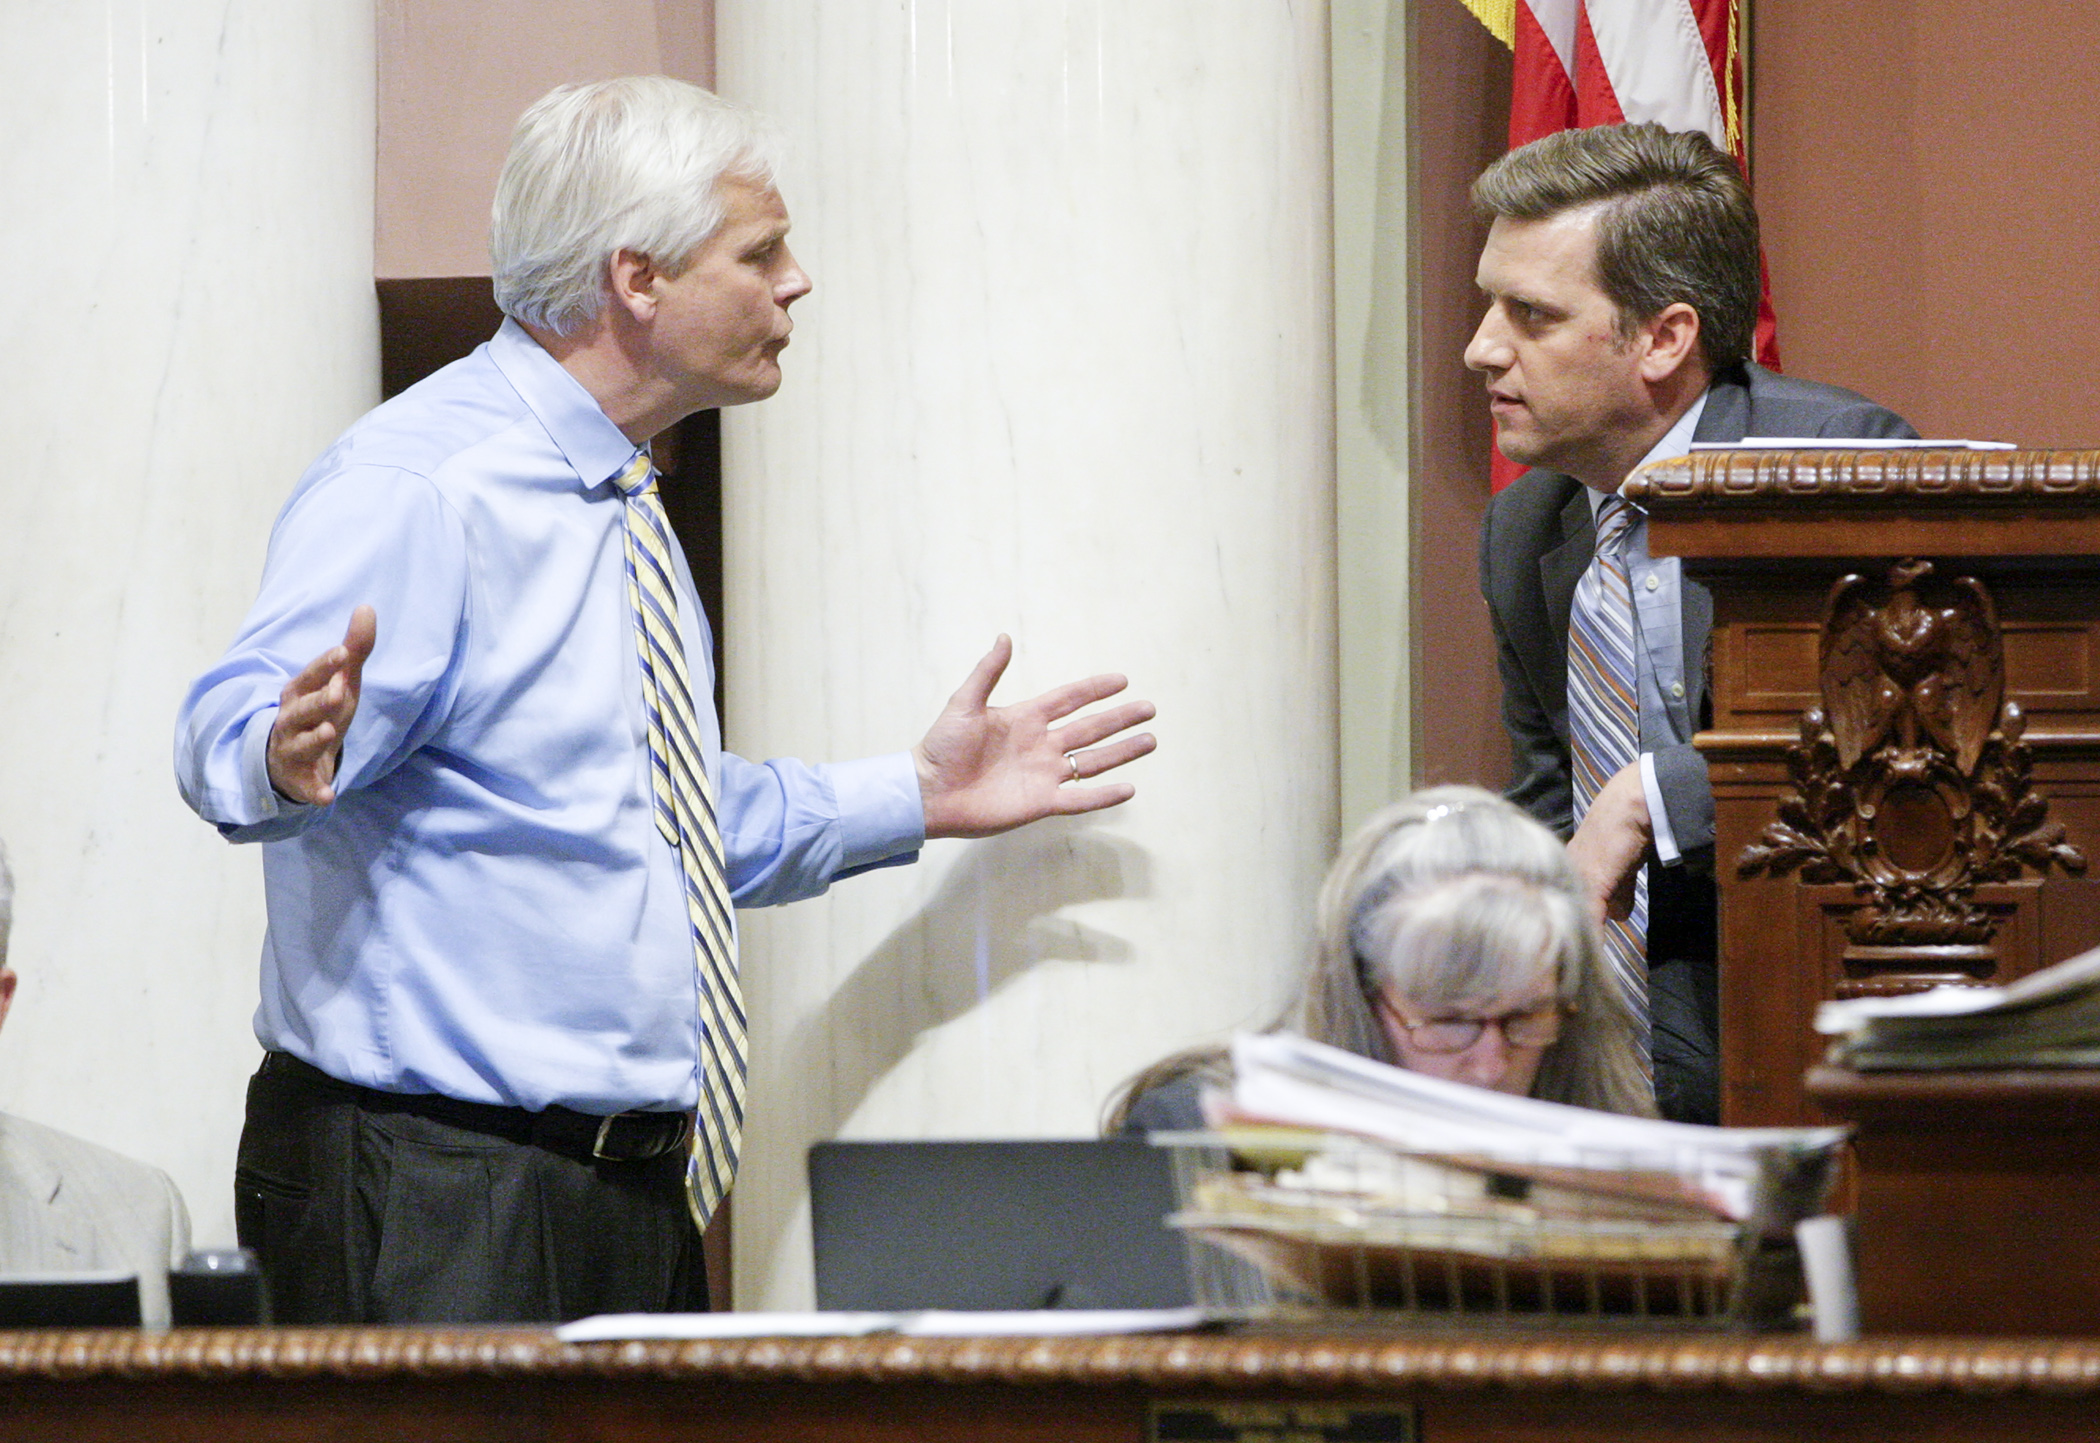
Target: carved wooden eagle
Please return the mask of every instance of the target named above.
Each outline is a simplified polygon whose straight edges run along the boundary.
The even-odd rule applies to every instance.
[[[1853,573],[1837,581],[1830,594],[1820,656],[1821,691],[1842,766],[1848,769],[1892,736],[1903,750],[1915,751],[1923,737],[1954,758],[1963,777],[1972,773],[1998,717],[2003,697],[2003,650],[1989,594],[1974,577],[1940,578],[1929,561],[1905,560],[1893,566],[1882,584]]]

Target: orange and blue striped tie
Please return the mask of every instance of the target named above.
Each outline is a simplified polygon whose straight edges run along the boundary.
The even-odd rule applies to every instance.
[[[640,666],[656,824],[679,856],[695,960],[700,1022],[698,1116],[688,1174],[689,1193],[698,1220],[705,1224],[727,1192],[738,1162],[745,1103],[748,1037],[737,967],[729,891],[709,779],[705,769],[688,670],[678,632],[673,539],[648,453],[642,450],[616,479],[625,500],[625,568]]]
[[[1570,617],[1567,706],[1572,766],[1573,818],[1578,827],[1602,786],[1639,756],[1639,728],[1635,646],[1637,637],[1625,546],[1637,512],[1623,497],[1608,494],[1597,508],[1595,557],[1578,582]],[[1605,921],[1606,957],[1637,1018],[1639,1046],[1644,1062],[1648,1056],[1646,931],[1648,903],[1646,867],[1636,872],[1634,904],[1629,917]]]

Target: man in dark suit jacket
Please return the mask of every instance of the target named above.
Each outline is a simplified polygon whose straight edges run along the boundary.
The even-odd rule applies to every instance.
[[[1575,814],[1567,705],[1567,643],[1572,596],[1594,553],[1596,507],[1638,464],[1685,453],[1691,441],[1739,441],[1747,436],[1872,438],[1916,435],[1899,417],[1846,390],[1782,377],[1749,363],[1760,291],[1758,220],[1736,165],[1705,136],[1641,124],[1563,132],[1509,153],[1474,184],[1475,207],[1492,222],[1476,278],[1489,307],[1465,357],[1484,376],[1502,453],[1531,469],[1492,500],[1482,532],[1480,576],[1497,635],[1504,721],[1514,750],[1511,798],[1569,839],[1570,853],[1603,909],[1624,916],[1638,871],[1648,871],[1647,963],[1658,1103],[1666,1117],[1718,1120],[1715,900],[1712,879],[1713,799],[1705,763],[1689,740],[1707,717],[1705,668],[1712,599],[1671,560],[1647,555],[1645,517],[1636,517],[1626,554],[1634,601],[1640,758],[1605,781],[1581,818]]]

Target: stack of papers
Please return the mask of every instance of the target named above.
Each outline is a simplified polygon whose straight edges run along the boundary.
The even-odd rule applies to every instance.
[[[1830,1060],[1864,1070],[1953,1070],[2100,1066],[2100,949],[2095,949],[2000,988],[1940,987],[1917,994],[1826,1002],[1818,1010],[1816,1030],[1839,1039],[1832,1045]]]
[[[1206,1100],[1220,1131],[1207,1140],[1233,1159],[1196,1172],[1174,1224],[1250,1263],[1282,1298],[1326,1307],[1547,1314],[1637,1312],[1656,1316],[1717,1317],[1748,1308],[1745,1264],[1822,1205],[1840,1129],[1719,1129],[1612,1115],[1441,1081],[1286,1034],[1236,1039],[1233,1088]],[[1781,1306],[1794,1283],[1780,1281]]]
[[[1233,1045],[1235,1084],[1219,1115],[1233,1122],[1274,1124],[1370,1139],[1396,1150],[1579,1186],[1600,1195],[1642,1199],[1735,1222],[1790,1229],[1804,1212],[1801,1185],[1820,1186],[1822,1171],[1843,1135],[1840,1129],[1727,1129],[1624,1116],[1501,1093],[1429,1077],[1285,1034],[1239,1037]]]

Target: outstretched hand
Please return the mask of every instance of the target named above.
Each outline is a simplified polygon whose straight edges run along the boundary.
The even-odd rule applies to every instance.
[[[1635,881],[1653,838],[1653,827],[1638,761],[1617,772],[1596,795],[1566,850],[1588,892],[1599,924],[1608,918],[1624,919],[1631,914],[1635,895]]]
[[[320,655],[283,688],[267,747],[269,781],[281,796],[296,803],[326,805],[336,800],[334,781],[344,736],[356,712],[360,696],[362,668],[376,642],[376,614],[370,606],[355,607],[343,642]]]
[[[954,695],[913,752],[925,808],[927,837],[986,837],[1053,815],[1074,815],[1117,805],[1134,796],[1135,787],[1123,782],[1087,787],[1074,785],[1150,753],[1157,743],[1151,734],[1119,735],[1155,716],[1153,704],[1137,700],[1053,726],[1084,707],[1125,690],[1126,678],[1109,673],[1064,685],[1009,707],[991,707],[988,699],[1012,657],[1012,641],[1002,634]]]

